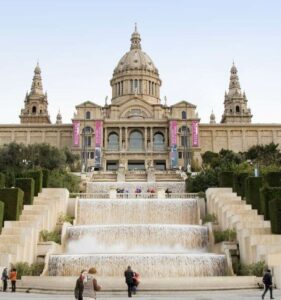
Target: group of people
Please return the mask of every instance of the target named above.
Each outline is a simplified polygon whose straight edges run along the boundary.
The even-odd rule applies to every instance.
[[[8,269],[6,266],[3,270],[1,278],[2,282],[2,290],[3,292],[7,292],[8,286],[8,280],[12,281],[11,282],[11,288],[12,292],[16,292],[16,286],[17,274],[17,270],[14,268],[11,269],[10,273],[8,273]]]

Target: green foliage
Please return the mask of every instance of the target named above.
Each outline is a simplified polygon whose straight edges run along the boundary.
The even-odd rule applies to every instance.
[[[50,171],[47,169],[42,169],[43,180],[42,181],[42,186],[43,188],[47,188],[49,183],[49,181]]]
[[[42,230],[40,233],[40,240],[44,242],[51,241],[55,242],[56,243],[61,244],[61,232],[55,230],[53,231]]]
[[[198,193],[198,198],[201,198],[206,200],[206,196],[205,192],[201,192],[203,191],[199,192]]]
[[[261,211],[264,216],[265,220],[270,220],[269,209],[269,202],[272,200],[277,199],[281,199],[281,187],[272,187],[264,186],[264,187],[260,189],[260,201]]]
[[[215,230],[214,233],[215,243],[219,243],[224,241],[228,241],[231,242],[236,241],[236,231],[232,229],[226,229],[228,230],[221,231]]]
[[[34,195],[34,191],[35,183],[33,178],[16,178],[15,182],[15,186],[19,188],[24,192],[24,196],[23,203],[25,205],[29,205],[33,204]]]
[[[1,202],[0,200],[0,233],[1,233],[3,225],[4,219],[4,210],[5,206],[4,202]]]
[[[231,187],[231,188],[233,187],[233,183],[234,173],[231,171],[223,171],[219,173],[219,186],[222,187]]]
[[[61,214],[58,219],[58,223],[60,224],[64,224],[62,223],[67,222],[73,224],[74,217],[69,215],[63,214]]]
[[[272,165],[279,165],[280,167],[281,161],[281,154],[279,149],[278,148],[278,144],[270,143],[271,144],[263,145],[256,145],[251,147],[245,154],[246,159],[249,159],[256,163],[267,166]]]
[[[219,158],[219,154],[211,151],[206,151],[206,152],[202,154],[202,158],[204,166],[205,165],[211,165],[209,166],[214,167],[218,166]]]
[[[202,220],[203,224],[210,222],[215,223],[217,222],[217,218],[215,214],[206,214],[204,218]]]
[[[5,186],[5,174],[1,173],[0,174],[0,188],[4,188]]]
[[[237,194],[243,198],[245,197],[246,189],[246,179],[249,175],[249,173],[247,172],[238,172],[240,173],[235,173],[233,179],[233,189]]]
[[[43,174],[41,170],[29,170],[19,175],[19,177],[24,178],[33,178],[34,180],[34,196],[38,196],[38,195],[42,190]]]
[[[263,178],[261,177],[257,177],[249,176],[246,180],[246,200],[247,204],[251,204],[253,209],[257,209],[259,214],[263,213],[262,212],[261,207],[260,193],[260,189],[262,186],[263,182]]]
[[[270,187],[281,187],[281,172],[279,171],[271,171],[264,175],[265,183]]]
[[[187,181],[186,182],[186,188],[188,192],[204,192],[210,187],[217,187],[218,185],[218,179],[216,170],[211,169],[207,169],[207,170],[202,171],[197,175],[194,177],[188,177]]]
[[[39,276],[42,274],[44,267],[44,263],[35,263],[31,264],[31,265],[26,262],[19,262],[12,266],[17,269],[17,279],[21,279],[22,276]]]
[[[73,175],[64,171],[58,170],[54,170],[50,172],[49,181],[49,187],[56,188],[66,188],[68,189],[70,193],[75,193],[79,192],[79,184],[80,180],[78,176]]]
[[[277,199],[274,199],[269,202],[269,215],[271,223],[272,233],[277,234],[281,234],[281,198]]]
[[[3,188],[5,189],[0,189],[0,201],[4,203],[5,207],[4,214],[4,221],[7,220],[19,220],[19,217],[21,213],[23,205],[23,198],[24,194],[22,190],[18,188]]]
[[[266,265],[264,261],[259,261],[259,262],[251,264],[245,265],[247,264],[240,264],[238,267],[238,271],[237,275],[244,276],[251,276],[262,277],[264,273],[264,270],[267,269]]]

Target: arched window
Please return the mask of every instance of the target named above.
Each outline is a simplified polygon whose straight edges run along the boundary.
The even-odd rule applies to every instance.
[[[32,113],[35,114],[36,114],[36,109],[37,111],[36,106],[33,106],[32,109]]]
[[[158,132],[159,133],[155,133],[153,139],[153,149],[156,150],[164,150],[164,135],[162,133]]]
[[[141,132],[137,131],[132,131],[129,138],[129,150],[138,151],[140,151],[144,149],[143,137]]]
[[[236,112],[239,113],[240,112],[240,108],[237,104],[236,108]]]
[[[187,119],[187,115],[186,111],[182,111],[182,119],[185,120]]]
[[[113,132],[114,133],[110,133],[108,137],[108,150],[119,150],[119,137],[117,133]]]
[[[90,111],[87,111],[86,114],[86,116],[85,116],[87,120],[91,119],[91,115]]]
[[[134,81],[134,92],[136,92],[136,90],[138,94],[138,80],[136,78]]]

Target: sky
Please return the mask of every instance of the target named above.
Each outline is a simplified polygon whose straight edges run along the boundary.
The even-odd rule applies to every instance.
[[[38,60],[41,67],[44,91],[48,91],[49,111],[52,122],[55,122],[57,111],[61,111],[64,123],[70,123],[75,111],[75,106],[87,100],[103,105],[106,96],[111,97],[110,81],[113,71],[119,60],[130,48],[130,37],[136,21],[142,40],[142,48],[152,59],[158,69],[162,80],[161,99],[167,98],[168,105],[184,100],[196,105],[202,123],[208,123],[212,109],[219,123],[223,112],[224,91],[228,89],[230,70],[233,60],[237,66],[241,87],[247,93],[248,105],[252,110],[254,123],[281,123],[281,72],[281,1],[249,0],[226,1],[222,0],[44,0],[0,0],[0,124],[19,123],[19,114],[24,105],[25,93],[30,90],[34,69]]]

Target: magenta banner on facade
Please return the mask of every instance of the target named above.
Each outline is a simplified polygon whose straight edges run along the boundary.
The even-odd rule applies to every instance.
[[[174,121],[170,121],[170,146],[178,145],[177,144],[177,121],[173,120]]]
[[[75,146],[79,146],[80,142],[80,122],[78,121],[73,121],[73,145]]]
[[[194,147],[198,147],[199,145],[199,134],[198,121],[192,121],[192,146]]]
[[[101,147],[102,145],[103,128],[103,122],[100,120],[99,120],[95,122],[95,143],[96,147]]]

